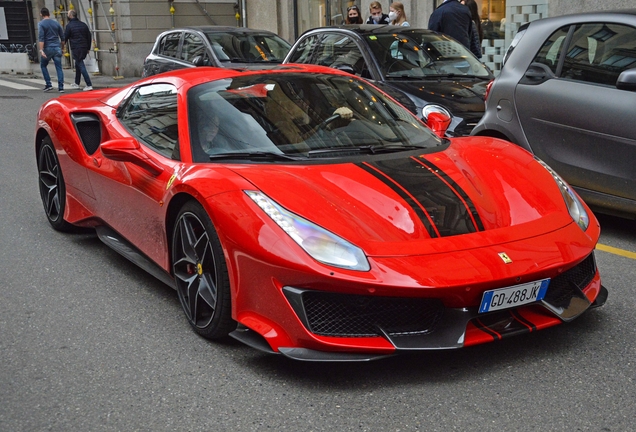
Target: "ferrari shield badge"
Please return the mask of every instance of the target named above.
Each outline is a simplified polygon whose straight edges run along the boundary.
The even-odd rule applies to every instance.
[[[512,263],[512,259],[504,252],[500,252],[499,254],[498,252],[499,257],[502,259],[505,264],[509,264]]]
[[[174,181],[177,175],[178,174],[174,173],[173,174],[170,178],[166,186],[166,190],[168,190],[170,188]]]

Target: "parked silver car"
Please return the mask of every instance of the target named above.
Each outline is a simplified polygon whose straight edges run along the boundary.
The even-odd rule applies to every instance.
[[[151,52],[145,59],[142,76],[145,77],[172,70],[190,67],[205,66],[241,68],[267,68],[282,62],[291,47],[289,43],[274,33],[263,30],[257,30],[240,27],[216,26],[201,26],[172,29],[164,32],[159,35]]]
[[[485,114],[471,134],[500,137],[526,148],[548,164],[576,189],[583,199],[599,211],[636,219],[636,122],[634,118],[636,103],[636,10],[630,10],[568,15],[534,21],[520,28],[504,58],[504,65],[499,76],[492,83],[487,97]]]

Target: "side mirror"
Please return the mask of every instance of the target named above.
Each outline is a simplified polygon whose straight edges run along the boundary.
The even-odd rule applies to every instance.
[[[192,61],[193,65],[197,67],[206,65],[205,64],[205,60],[204,56],[195,56],[193,60]]]
[[[621,90],[636,91],[636,68],[632,69],[629,69],[622,72],[619,76],[616,83],[616,88]]]
[[[426,122],[427,125],[434,133],[440,137],[444,137],[445,134],[451,122],[451,118],[445,114],[440,112],[432,112],[428,114]]]
[[[333,68],[353,75],[355,75],[355,71],[353,67],[347,64],[339,64],[341,65],[333,66]]]
[[[100,147],[102,155],[106,158],[114,161],[129,162],[144,169],[154,176],[160,175],[163,169],[149,158],[141,149],[136,140],[132,138],[124,138],[120,139],[115,139],[102,143]]]

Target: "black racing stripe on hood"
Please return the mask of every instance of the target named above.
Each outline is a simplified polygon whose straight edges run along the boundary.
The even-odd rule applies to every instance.
[[[430,161],[421,157],[416,160],[425,165],[442,177],[459,196],[464,202],[468,210],[471,214],[473,218],[475,227],[479,231],[483,231],[484,227],[480,217],[474,204],[466,192],[449,176]]]
[[[401,197],[414,211],[420,219],[431,238],[439,237],[439,234],[433,226],[433,222],[430,217],[422,207],[415,200],[412,196],[408,193],[398,184],[394,181],[372,164],[364,163],[356,163],[357,166],[369,173],[389,187]]]
[[[465,234],[474,232],[478,229],[464,199],[460,197],[459,193],[451,187],[449,182],[441,178],[439,170],[431,168],[415,158],[408,157],[365,163],[369,166],[383,173],[409,195],[411,199],[406,201],[417,211],[418,207],[424,208],[425,212],[434,225],[434,230],[442,237]],[[414,198],[417,203],[412,203]]]

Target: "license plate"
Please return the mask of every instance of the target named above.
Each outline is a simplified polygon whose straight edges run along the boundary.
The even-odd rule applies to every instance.
[[[504,288],[492,290],[484,292],[479,310],[479,313],[483,313],[498,310],[516,307],[517,306],[542,300],[545,296],[550,280],[550,279],[541,280]]]

